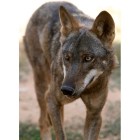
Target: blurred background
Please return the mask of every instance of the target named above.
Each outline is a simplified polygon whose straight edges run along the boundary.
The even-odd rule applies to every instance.
[[[32,70],[24,51],[23,38],[27,24],[34,11],[44,3],[48,2],[48,0],[37,0],[35,1],[31,0],[27,0],[29,1],[23,0],[25,1],[20,1],[19,8],[20,15],[19,20],[19,125],[20,123],[19,130],[19,140],[40,140],[39,129],[38,125],[39,111],[39,107],[37,102],[34,88],[33,75]],[[114,70],[112,74],[110,79],[108,99],[103,109],[102,113],[102,117],[103,121],[100,133],[99,140],[120,140],[120,111],[120,104],[121,100],[120,91],[121,87],[120,86],[120,78],[121,56],[121,15],[120,4],[118,1],[104,0],[106,1],[97,0],[99,1],[89,0],[84,1],[74,0],[67,1],[70,2],[77,6],[81,10],[86,14],[94,18],[95,19],[98,14],[103,10],[107,10],[112,16],[115,22],[116,28],[116,35],[114,45],[116,48],[116,53],[118,58],[119,64],[118,68]],[[80,98],[74,102],[66,105],[64,109],[65,117],[65,127],[67,138],[67,140],[82,140],[82,135],[84,122],[86,114],[86,110],[85,106]],[[51,129],[53,140],[55,140],[55,135],[52,127]]]

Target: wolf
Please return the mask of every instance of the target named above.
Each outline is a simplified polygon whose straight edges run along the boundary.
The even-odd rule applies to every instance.
[[[75,6],[73,4],[66,2],[49,2],[44,4],[34,12],[28,23],[24,38],[24,46],[33,71],[34,77],[35,89],[40,109],[40,114],[39,123],[41,138],[43,140],[51,140],[50,128],[51,124],[54,128],[57,140],[67,140],[64,131],[64,105],[74,101],[79,98],[81,98],[85,105],[87,110],[83,134],[83,140],[97,140],[102,122],[101,113],[103,107],[106,101],[108,90],[109,77],[110,77],[112,70],[116,68],[118,63],[115,53],[115,49],[112,44],[115,37],[115,24],[113,18],[106,10],[99,13],[95,20],[89,16],[85,14]]]

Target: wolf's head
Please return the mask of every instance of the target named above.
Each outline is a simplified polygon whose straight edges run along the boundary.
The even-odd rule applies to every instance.
[[[61,32],[61,39],[62,53],[63,69],[64,77],[62,86],[61,90],[63,94],[73,98],[78,96],[84,91],[86,87],[88,87],[96,82],[102,77],[104,77],[101,75],[106,75],[106,78],[111,72],[111,70],[115,68],[117,63],[116,58],[114,51],[114,48],[112,47],[112,43],[115,37],[115,25],[113,20],[111,16],[108,12],[104,11],[103,11],[98,15],[90,29],[80,24],[63,6],[60,6],[59,13],[61,24],[62,25]]]

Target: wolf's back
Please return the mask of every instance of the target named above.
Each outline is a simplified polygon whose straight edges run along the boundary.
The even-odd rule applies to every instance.
[[[70,3],[66,2],[49,2],[44,4],[36,10],[30,19],[26,29],[26,31],[24,39],[24,43],[26,47],[26,51],[30,60],[31,58],[36,64],[36,61],[42,61],[38,59],[44,59],[46,58],[41,58],[42,56],[43,50],[46,53],[48,61],[51,62],[54,58],[59,50],[60,46],[60,41],[59,43],[60,35],[60,28],[61,28],[59,16],[59,9],[60,5],[64,5],[69,12],[69,13],[74,14],[82,14],[84,13],[77,8],[77,7]]]

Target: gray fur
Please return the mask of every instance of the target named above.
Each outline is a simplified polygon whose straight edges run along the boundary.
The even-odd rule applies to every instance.
[[[51,140],[50,130],[50,126],[53,125],[55,132],[57,140],[66,140],[64,132],[64,122],[63,111],[64,105],[73,101],[79,98],[81,98],[85,104],[87,109],[87,113],[84,130],[84,140],[97,140],[98,138],[102,120],[101,119],[101,112],[106,100],[108,91],[108,85],[109,77],[112,71],[117,65],[117,61],[114,48],[110,45],[112,42],[115,36],[113,20],[107,12],[103,11],[100,16],[102,20],[100,21],[104,22],[105,27],[111,27],[104,30],[104,26],[97,28],[93,26],[95,22],[99,27],[98,23],[100,18],[93,19],[86,15],[75,6],[70,3],[66,2],[50,2],[43,5],[38,9],[35,12],[28,23],[24,39],[24,43],[26,52],[33,69],[35,86],[36,94],[40,109],[40,116],[39,123],[41,135],[42,140]],[[69,17],[73,21],[71,22],[79,24],[74,28],[77,30],[72,31],[66,36],[63,35],[62,26],[60,22],[59,13],[59,7],[62,5],[67,9]],[[64,96],[60,89],[64,86],[74,90],[73,94],[69,96]],[[92,58],[88,63],[85,58],[88,56]],[[64,78],[64,65],[66,71],[66,75]],[[85,83],[85,80],[88,76],[90,80],[87,79],[88,83]],[[61,8],[62,12],[66,12],[62,6]],[[104,14],[107,18],[107,20],[104,20]],[[102,30],[98,33],[98,29]],[[89,75],[93,73],[97,75]],[[66,56],[68,56],[68,60],[67,61]],[[108,18],[110,22],[108,23]],[[96,80],[93,79],[96,77]],[[106,46],[109,44],[110,46]]]

